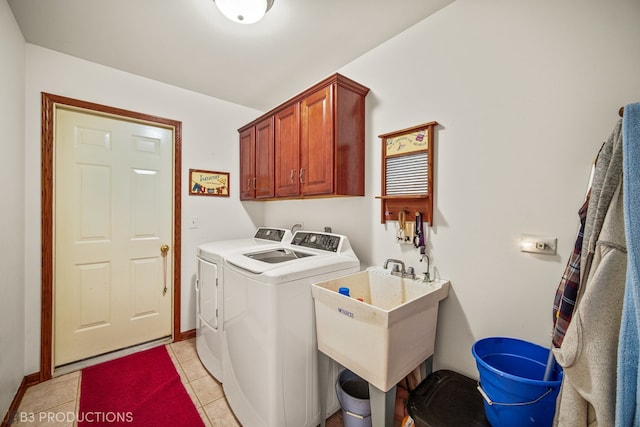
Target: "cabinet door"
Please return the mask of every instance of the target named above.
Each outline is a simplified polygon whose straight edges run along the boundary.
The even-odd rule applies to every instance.
[[[255,171],[255,128],[252,127],[240,133],[240,172],[239,170],[240,180],[239,184],[240,190],[240,200],[255,199],[255,191],[253,186],[253,182]]]
[[[270,117],[258,123],[255,127],[255,176],[254,187],[256,199],[263,198],[272,198],[274,195],[274,134],[273,117]]]
[[[334,123],[332,98],[333,86],[327,86],[308,96],[301,101],[300,173],[301,187],[301,194],[306,195],[331,194],[333,190],[334,180]]]
[[[300,194],[299,181],[299,142],[300,138],[299,127],[299,104],[297,103],[275,114],[275,192],[277,197],[287,197],[296,196]]]

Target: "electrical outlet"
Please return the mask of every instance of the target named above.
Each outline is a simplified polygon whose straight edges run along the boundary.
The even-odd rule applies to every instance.
[[[557,246],[557,238],[553,237],[535,235],[527,234],[522,234],[521,239],[520,246],[520,250],[523,252],[537,253],[540,254],[555,255]]]

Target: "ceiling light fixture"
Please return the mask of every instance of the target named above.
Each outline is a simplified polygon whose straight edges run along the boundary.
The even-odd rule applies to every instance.
[[[248,24],[254,23],[260,20],[272,6],[275,0],[214,0],[218,8],[223,15],[229,19],[237,23]]]

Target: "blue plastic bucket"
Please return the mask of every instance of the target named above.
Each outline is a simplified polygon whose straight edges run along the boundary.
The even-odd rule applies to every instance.
[[[486,416],[493,427],[536,426],[544,427],[552,426],[555,410],[555,405],[562,381],[563,373],[559,365],[554,365],[549,381],[543,381],[546,366],[550,350],[538,345],[518,339],[499,337],[492,337],[479,340],[472,346],[472,353],[476,361],[480,379],[478,389],[483,397]]]

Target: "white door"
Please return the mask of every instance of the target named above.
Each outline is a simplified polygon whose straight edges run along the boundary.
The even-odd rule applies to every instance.
[[[171,335],[172,325],[172,248],[163,256],[161,246],[172,244],[173,204],[173,133],[171,129],[57,107],[55,120],[54,191],[54,366],[59,366],[93,356]]]

